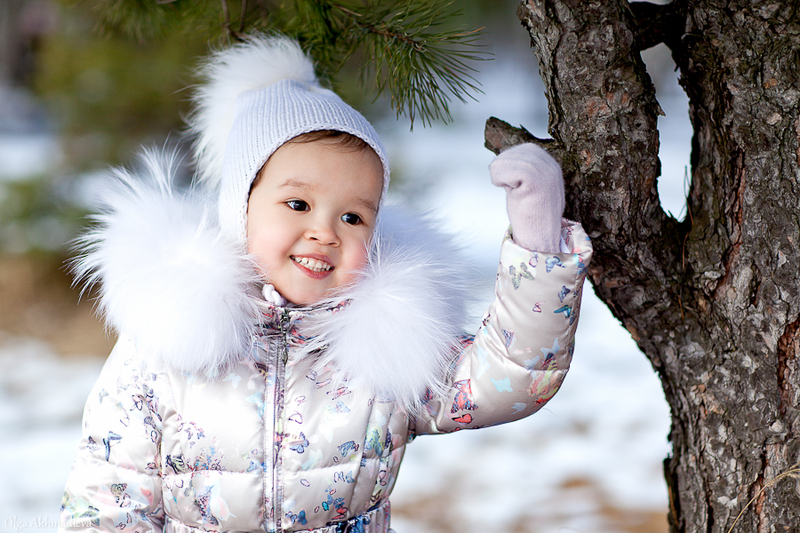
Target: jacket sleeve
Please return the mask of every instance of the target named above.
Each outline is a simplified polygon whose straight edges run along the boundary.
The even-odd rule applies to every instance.
[[[115,531],[156,532],[161,531],[163,523],[159,450],[161,438],[161,421],[158,411],[158,398],[153,389],[154,375],[148,375],[141,370],[131,345],[121,340],[112,351],[87,401],[83,417],[83,432],[76,459],[68,479],[62,501],[60,527],[61,531]]]
[[[495,291],[495,300],[490,306],[476,335],[463,337],[458,346],[459,353],[451,370],[445,394],[437,397],[429,394],[422,409],[413,417],[411,425],[412,435],[440,433],[496,425],[529,416],[542,407],[558,390],[569,368],[573,351],[584,277],[592,252],[591,243],[579,223],[563,220],[562,235],[570,252],[562,253],[532,252],[516,244],[508,233],[503,241]]]

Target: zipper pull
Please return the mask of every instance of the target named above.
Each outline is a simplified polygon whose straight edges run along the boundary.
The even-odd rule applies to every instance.
[[[285,325],[289,322],[289,315],[288,310],[284,309],[281,314],[281,317],[279,323],[281,333],[284,337],[286,333],[285,329]]]

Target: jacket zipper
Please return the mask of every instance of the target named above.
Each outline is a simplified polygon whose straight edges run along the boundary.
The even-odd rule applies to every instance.
[[[285,379],[285,369],[288,358],[288,332],[286,327],[290,319],[289,312],[284,310],[280,319],[280,339],[278,351],[275,355],[275,381],[273,401],[272,448],[273,452],[272,457],[273,513],[275,524],[275,533],[283,532],[282,524],[283,512],[283,496],[281,455],[282,443],[284,436],[283,418]]]

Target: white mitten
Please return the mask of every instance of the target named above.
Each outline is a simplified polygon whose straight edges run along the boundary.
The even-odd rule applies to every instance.
[[[560,252],[561,220],[565,205],[563,180],[560,166],[545,150],[533,144],[528,143],[515,146],[506,150],[496,157],[489,167],[492,184],[505,188],[507,195],[507,211],[512,230],[513,241],[529,250],[555,253]]]

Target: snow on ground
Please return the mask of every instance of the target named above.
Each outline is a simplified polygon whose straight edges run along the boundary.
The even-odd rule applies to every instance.
[[[528,419],[504,426],[446,436],[422,437],[410,445],[393,499],[395,529],[400,533],[496,532],[517,531],[544,533],[560,531],[601,533],[666,531],[666,492],[660,464],[668,454],[669,412],[656,376],[627,333],[596,298],[587,283],[573,366],[561,391],[540,413]],[[481,76],[487,96],[480,103],[456,108],[455,124],[406,132],[391,119],[376,124],[388,147],[399,184],[392,195],[446,219],[446,228],[462,236],[466,252],[488,281],[493,279],[500,239],[507,224],[502,191],[491,186],[486,169],[493,156],[482,146],[483,121],[490,115],[522,124],[538,136],[546,136],[546,109],[536,73],[519,69],[519,58],[490,63]],[[82,405],[101,366],[101,358],[59,358],[45,343],[0,333],[0,503],[0,530],[50,531],[57,522],[61,495],[79,435]],[[662,159],[665,177],[659,184],[664,207],[677,215],[682,209],[683,168],[688,162],[689,133],[685,101],[677,91],[659,89],[659,99],[673,125],[662,131]],[[0,155],[10,152],[0,137]],[[643,525],[651,514],[656,518],[653,526]],[[487,290],[477,316],[491,293]],[[434,183],[423,195],[423,183]]]
[[[63,487],[74,457],[80,433],[80,421],[84,403],[99,372],[103,360],[95,357],[65,359],[55,355],[49,346],[37,340],[9,336],[0,331],[0,428],[0,455],[2,462],[0,469],[0,531],[20,530],[25,532],[52,531],[57,521]]]

